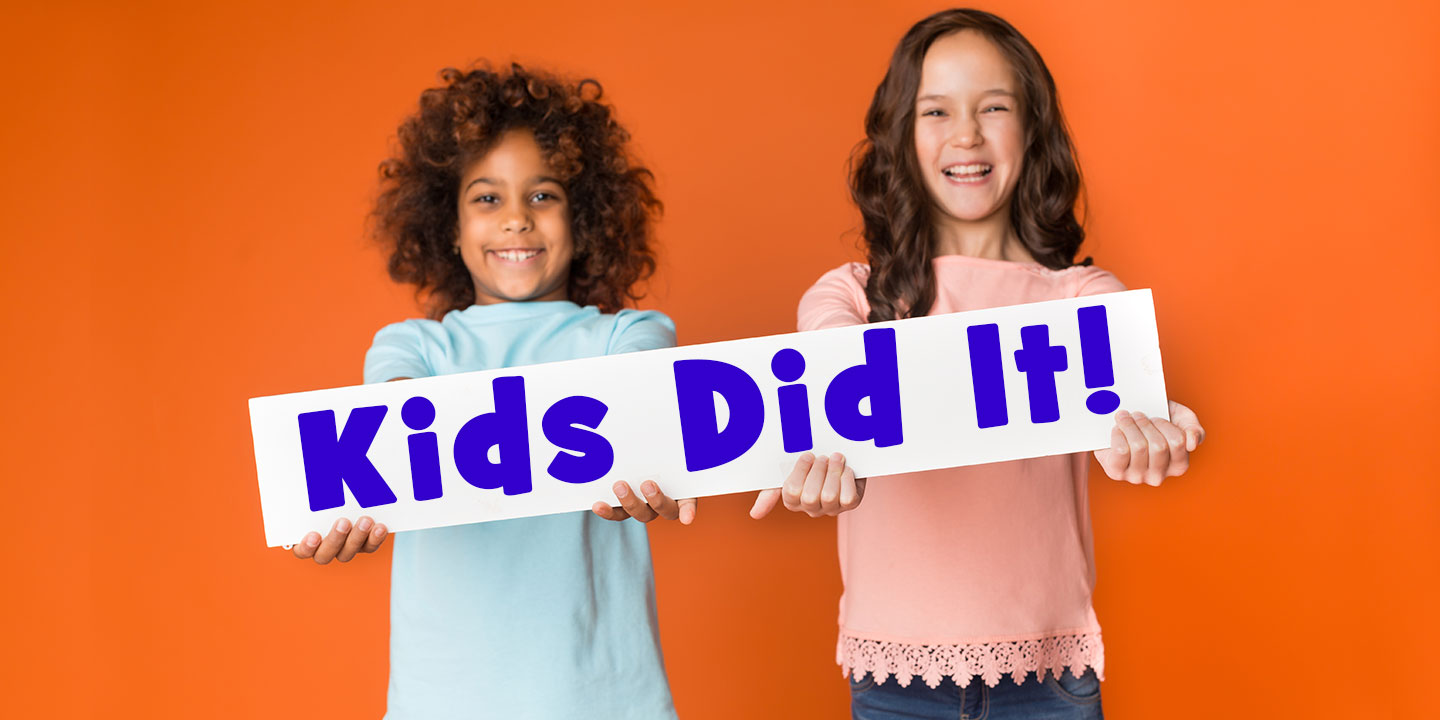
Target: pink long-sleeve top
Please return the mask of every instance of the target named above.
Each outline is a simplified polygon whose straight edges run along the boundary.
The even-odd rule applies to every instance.
[[[1021,683],[1029,672],[1058,674],[1067,666],[1077,676],[1090,666],[1103,678],[1103,650],[1100,628],[1091,603],[1095,574],[1087,495],[1088,454],[1083,453],[871,478],[860,507],[838,517],[838,544],[844,589],[840,604],[837,661],[858,680],[870,671],[882,683],[892,674],[903,687],[917,676],[934,688],[948,675],[963,688],[977,675],[992,687],[1007,673]],[[943,255],[933,260],[938,289],[931,315],[1120,291],[1125,288],[1111,273],[1086,265],[1055,271],[1036,264]],[[824,274],[801,298],[797,324],[801,331],[865,323],[870,311],[865,292],[869,266],[851,262]]]

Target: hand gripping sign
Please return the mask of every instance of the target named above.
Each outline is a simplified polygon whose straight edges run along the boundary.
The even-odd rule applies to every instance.
[[[267,544],[293,544],[311,530],[324,533],[336,518],[368,514],[395,531],[585,510],[598,500],[612,503],[612,482],[655,480],[670,497],[697,497],[779,486],[800,452],[843,452],[858,476],[875,476],[1092,450],[1108,446],[1116,408],[1169,417],[1151,294],[1143,290],[824,330],[252,399],[250,409]]]

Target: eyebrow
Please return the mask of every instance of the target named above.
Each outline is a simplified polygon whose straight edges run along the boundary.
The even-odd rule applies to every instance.
[[[498,185],[503,184],[497,180],[487,177],[479,177],[467,184],[462,192],[467,192],[474,185],[478,183],[484,183],[492,185]],[[549,176],[538,176],[531,179],[530,184],[536,184],[548,182],[563,186],[563,183],[557,179]]]
[[[1002,88],[995,88],[983,92],[981,96],[1000,95],[1015,98],[1015,93]],[[931,101],[936,101],[948,99],[948,96],[940,94],[929,94],[918,97],[916,102]]]

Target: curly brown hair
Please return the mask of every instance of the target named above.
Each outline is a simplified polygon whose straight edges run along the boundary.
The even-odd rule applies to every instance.
[[[592,79],[570,82],[514,64],[507,71],[443,69],[438,75],[445,85],[422,92],[418,111],[398,128],[399,153],[380,164],[381,190],[373,212],[376,234],[389,253],[388,270],[392,280],[417,285],[417,297],[425,296],[428,315],[434,319],[475,303],[472,275],[452,248],[457,239],[460,184],[464,169],[491,149],[507,130],[528,128],[572,200],[570,220],[574,254],[569,270],[568,299],[578,304],[598,306],[603,312],[614,312],[642,295],[635,286],[655,271],[652,224],[663,208],[653,191],[653,173],[633,162],[625,147],[630,134],[615,121],[613,108],[600,100],[604,90]]]
[[[864,242],[871,269],[866,292],[871,309],[869,322],[927,315],[936,297],[936,282],[932,263],[935,253],[932,225],[934,203],[922,179],[915,150],[915,104],[925,55],[936,39],[964,30],[977,31],[993,43],[1008,60],[1021,86],[1021,101],[1026,137],[1022,166],[1010,211],[1011,226],[1033,259],[1052,269],[1069,268],[1086,234],[1074,211],[1082,188],[1082,178],[1051,75],[1039,53],[1018,30],[994,14],[972,9],[955,9],[937,12],[913,25],[895,49],[887,73],[876,90],[865,119],[866,138],[857,148],[852,165],[851,194],[862,214]]]

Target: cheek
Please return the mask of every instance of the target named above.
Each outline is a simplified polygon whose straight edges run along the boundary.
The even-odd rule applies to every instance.
[[[1023,129],[1019,127],[1019,123],[1007,123],[997,130],[996,136],[998,148],[1005,157],[1017,170],[1023,158],[1025,146],[1025,139]]]
[[[574,244],[568,215],[560,212],[544,217],[544,234],[550,247],[550,252],[558,257],[568,258],[574,254]]]
[[[472,278],[484,275],[488,271],[484,264],[484,256],[481,251],[462,246],[462,251],[458,259]]]
[[[939,139],[941,135],[935,128],[917,127],[915,131],[915,148],[917,157],[922,165],[934,162],[938,152],[940,144]]]
[[[483,236],[486,231],[486,223],[484,218],[473,214],[467,214],[462,210],[458,221],[457,232],[457,238],[463,243],[468,240]]]

